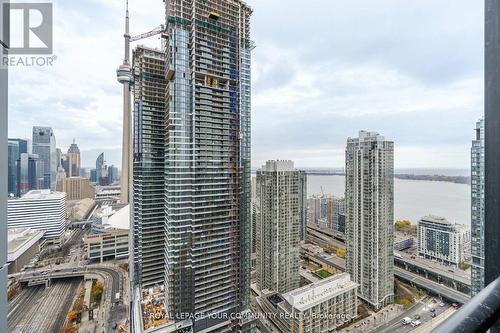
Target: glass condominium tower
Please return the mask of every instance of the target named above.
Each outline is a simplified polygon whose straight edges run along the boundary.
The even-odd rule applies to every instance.
[[[232,314],[248,312],[250,307],[251,224],[250,215],[251,183],[250,154],[250,61],[252,46],[250,39],[250,24],[251,8],[239,0],[165,0],[166,22],[163,56],[147,51],[145,66],[153,57],[165,62],[163,73],[159,73],[157,63],[152,69],[144,69],[137,78],[140,53],[134,54],[134,221],[134,280],[143,288],[156,284],[164,284],[166,304],[170,316],[174,318],[187,313],[196,315],[193,326],[194,332],[229,332],[252,329],[252,321],[229,319]],[[139,95],[137,89],[145,83],[148,94]],[[164,93],[162,101],[157,98],[158,93]]]
[[[475,140],[472,141],[471,154],[471,254],[472,258],[471,273],[471,293],[473,297],[475,295],[484,288],[484,234],[485,204],[484,187],[485,167],[484,156],[485,150],[484,123],[484,119],[480,119],[476,124],[475,134],[476,134]]]
[[[300,287],[300,280],[299,267],[300,255],[299,251],[301,238],[301,230],[304,225],[305,216],[306,188],[306,172],[295,169],[292,161],[267,161],[265,165],[257,171],[257,195],[258,209],[256,218],[257,286],[259,290],[270,290],[284,293]]]
[[[346,152],[346,184],[345,188],[346,240],[346,268],[352,279],[359,284],[358,296],[374,309],[378,310],[394,301],[394,269],[393,246],[394,202],[394,143],[375,132],[359,131],[359,138],[348,138]]]
[[[40,163],[43,163],[43,170],[44,180],[43,189],[48,189],[55,190],[56,185],[57,169],[58,161],[57,163],[56,142],[55,136],[51,127],[41,127],[35,126],[33,129],[32,148],[33,154],[39,155]]]

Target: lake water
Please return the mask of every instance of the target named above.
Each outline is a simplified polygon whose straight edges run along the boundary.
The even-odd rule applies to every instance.
[[[470,212],[471,208],[470,191],[470,185],[447,182],[442,182],[394,179],[394,191],[395,219],[408,219],[415,223],[424,215],[431,214],[445,217],[451,222],[453,222],[470,225]],[[319,176],[309,175],[307,178],[307,195],[321,194],[321,186],[325,194],[330,193],[336,196],[344,196],[345,180],[345,176]]]

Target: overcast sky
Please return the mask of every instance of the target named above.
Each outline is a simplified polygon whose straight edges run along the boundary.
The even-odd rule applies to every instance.
[[[252,21],[252,38],[257,46],[253,53],[252,77],[252,149],[253,167],[260,166],[266,159],[293,159],[299,167],[343,167],[345,142],[348,136],[356,136],[360,129],[377,131],[395,142],[395,167],[416,168],[470,168],[470,145],[476,120],[483,115],[483,2],[466,0],[301,0],[247,0],[254,10]],[[123,42],[124,0],[87,0],[77,1],[55,0],[54,53],[57,57],[53,67],[19,67],[10,69],[9,137],[31,137],[32,125],[53,126],[59,147],[65,151],[74,137],[80,148],[84,166],[92,166],[98,154],[103,150],[108,164],[120,165],[122,96],[121,87],[116,81],[116,68],[123,60]],[[132,35],[150,30],[164,21],[163,1],[159,0],[130,0]],[[159,38],[153,37],[141,43],[159,47]]]

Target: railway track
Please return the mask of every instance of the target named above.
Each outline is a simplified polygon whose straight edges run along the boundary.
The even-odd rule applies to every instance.
[[[64,281],[57,283],[47,290],[42,300],[38,303],[37,310],[23,328],[24,332],[52,333],[60,331],[64,322],[67,313],[80,282],[76,281]]]
[[[43,290],[42,286],[35,286],[24,290],[17,296],[13,299],[9,305],[8,318],[8,330],[9,332],[13,331],[19,325],[23,318],[29,308],[26,307],[27,304],[31,304],[43,294]]]
[[[54,283],[51,287],[43,290],[41,286],[32,287],[26,290],[26,294],[19,298],[16,304],[12,304],[12,311],[9,311],[8,328],[9,332],[20,332],[55,333],[59,332],[65,322],[67,313],[79,288],[81,282],[76,280],[64,281]]]

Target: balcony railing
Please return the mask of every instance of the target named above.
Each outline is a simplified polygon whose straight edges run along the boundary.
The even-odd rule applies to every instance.
[[[481,333],[490,330],[491,333],[500,333],[500,276],[485,288],[468,302],[459,310],[432,331],[434,333],[456,333],[460,332],[469,333]]]

